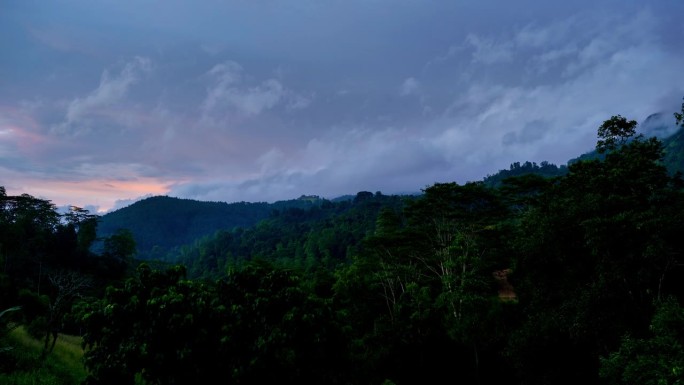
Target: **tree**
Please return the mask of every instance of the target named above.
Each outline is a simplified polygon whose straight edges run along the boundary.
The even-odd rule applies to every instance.
[[[119,229],[116,233],[104,239],[103,244],[103,250],[99,262],[102,276],[108,276],[117,279],[124,278],[128,268],[131,263],[133,257],[137,251],[136,243],[131,231],[127,229]]]
[[[49,201],[35,198],[27,194],[23,194],[19,196],[7,196],[3,189],[0,195],[0,242],[4,258],[3,272],[13,279],[19,279],[27,281],[33,285],[32,289],[40,292],[44,275],[56,251],[53,246],[55,231],[59,225],[59,216],[54,205]]]
[[[378,217],[375,234],[366,241],[363,253],[358,256],[349,270],[350,274],[341,275],[335,289],[340,293],[355,293],[369,290],[376,295],[372,303],[385,309],[385,314],[378,314],[355,305],[361,312],[353,317],[363,321],[375,315],[374,328],[358,338],[367,345],[382,346],[373,358],[386,369],[380,377],[415,383],[441,378],[467,378],[476,383],[480,372],[482,352],[488,350],[501,335],[485,331],[491,323],[498,322],[494,309],[498,306],[497,293],[492,273],[501,256],[503,228],[498,225],[508,212],[494,192],[479,182],[461,186],[455,183],[439,183],[425,189],[423,196],[409,202],[401,215],[391,210],[382,211]],[[355,284],[364,285],[368,289],[354,289]],[[453,364],[456,360],[462,365],[454,371]]]
[[[680,126],[680,127],[684,127],[684,103],[682,103],[681,110],[681,112],[675,112],[674,115],[676,120],[676,124]]]
[[[44,354],[50,353],[53,350],[62,326],[62,318],[67,314],[76,298],[80,298],[85,290],[91,286],[91,279],[88,277],[73,271],[61,271],[47,275],[48,279],[54,289],[54,295],[50,300],[48,308],[47,327],[46,326],[44,345]],[[52,336],[52,341],[50,345],[50,336]]]
[[[92,305],[91,310],[85,314],[83,342],[87,350],[84,356],[84,363],[91,373],[85,383],[92,384],[133,384],[135,376],[145,371],[145,380],[152,384],[161,383],[162,378],[179,374],[177,382],[197,374],[191,365],[202,365],[201,359],[196,363],[189,363],[190,353],[207,354],[208,337],[212,335],[212,340],[218,342],[221,337],[220,330],[202,318],[207,316],[211,300],[201,285],[186,281],[184,268],[179,266],[163,271],[154,271],[143,263],[137,270],[137,275],[128,279],[121,288],[109,287],[103,300]],[[220,314],[221,309],[216,309],[216,315]]]
[[[119,229],[116,233],[104,239],[104,249],[103,254],[108,257],[125,262],[132,257],[133,257],[136,251],[136,243],[131,231],[127,229]]]
[[[97,215],[90,214],[89,210],[84,209],[76,206],[70,206],[68,212],[64,216],[68,225],[72,226],[77,234],[78,246],[80,252],[87,253],[89,249],[97,237],[97,227],[99,219]]]
[[[620,115],[617,115],[612,117],[601,125],[598,130],[598,135],[599,139],[596,148],[598,153],[602,154],[607,151],[611,151],[625,144],[629,138],[633,137],[636,131],[637,122],[633,120],[628,121],[628,120]]]
[[[409,223],[426,237],[428,248],[414,253],[413,257],[426,269],[425,274],[432,275],[440,285],[435,303],[442,314],[445,329],[454,340],[470,348],[472,352],[474,373],[474,381],[479,381],[481,351],[487,348],[500,337],[490,327],[497,321],[493,307],[499,307],[494,282],[492,274],[497,266],[508,263],[502,256],[501,249],[505,247],[500,240],[504,238],[505,231],[502,222],[508,212],[494,192],[480,183],[470,183],[463,186],[452,184],[437,184],[425,190],[425,199],[417,201],[407,211]]]

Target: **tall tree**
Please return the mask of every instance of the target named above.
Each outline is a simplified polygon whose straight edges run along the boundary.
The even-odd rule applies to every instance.
[[[628,121],[628,120],[620,115],[617,115],[606,121],[599,127],[598,132],[599,139],[596,148],[600,154],[617,149],[626,143],[628,139],[634,137],[636,130],[637,122],[633,120]]]
[[[88,251],[97,237],[97,227],[99,219],[98,215],[90,214],[89,210],[74,206],[70,206],[68,212],[64,215],[67,225],[71,226],[77,234],[78,246],[80,252],[84,253],[88,253]]]
[[[493,191],[478,182],[459,186],[455,182],[429,186],[422,197],[409,202],[401,216],[390,210],[383,211],[378,218],[375,235],[368,239],[363,252],[349,269],[370,278],[355,279],[376,293],[375,303],[381,301],[387,315],[376,320],[385,323],[384,329],[374,328],[364,339],[387,344],[387,351],[376,358],[385,363],[388,378],[399,379],[411,383],[429,380],[426,376],[416,376],[406,370],[430,374],[434,378],[468,378],[477,381],[481,360],[481,352],[500,336],[483,332],[488,322],[495,322],[492,310],[498,305],[497,292],[492,274],[496,264],[500,262],[502,242],[498,241],[503,231],[498,222],[507,215],[507,210]],[[346,281],[355,278],[345,274],[336,286],[336,290],[353,290]],[[458,374],[448,365],[448,361],[461,361]]]
[[[682,207],[683,197],[661,163],[662,145],[658,140],[631,136],[634,132],[634,124],[619,116],[612,118],[601,126],[597,148],[606,150],[605,160],[582,161],[571,165],[567,176],[559,179],[539,197],[533,208],[522,221],[521,254],[513,276],[527,318],[511,340],[512,355],[522,370],[525,381],[532,383],[552,383],[570,379],[577,382],[597,382],[600,355],[613,350],[626,332],[646,329],[654,303],[673,279],[670,272],[682,257],[682,247],[677,235],[684,222]],[[571,359],[562,361],[553,359],[561,350]]]

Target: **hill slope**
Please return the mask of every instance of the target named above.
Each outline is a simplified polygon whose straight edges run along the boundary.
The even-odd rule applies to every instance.
[[[102,238],[113,234],[120,229],[127,229],[132,232],[138,248],[138,258],[149,259],[163,257],[169,249],[191,242],[196,239],[220,229],[232,229],[236,227],[248,227],[269,216],[272,211],[290,207],[308,208],[320,204],[320,197],[304,197],[294,200],[271,203],[259,202],[255,203],[241,202],[232,203],[218,202],[206,202],[162,196],[155,196],[137,202],[129,206],[104,215],[100,219],[98,227],[98,237]]]

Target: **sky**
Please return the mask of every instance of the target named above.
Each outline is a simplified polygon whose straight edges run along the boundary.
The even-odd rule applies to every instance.
[[[662,113],[664,123],[673,125],[684,95],[684,2],[680,0],[644,1],[618,0],[537,1],[445,0],[232,0],[162,0],[0,0],[0,183],[10,195],[29,194],[62,205],[76,205],[98,213],[120,208],[146,196],[163,195],[208,201],[270,202],[312,194],[327,198],[367,191],[389,194],[414,193],[436,183],[477,181],[516,162],[545,161],[560,165],[595,147],[597,127],[615,114],[642,122],[653,113]]]

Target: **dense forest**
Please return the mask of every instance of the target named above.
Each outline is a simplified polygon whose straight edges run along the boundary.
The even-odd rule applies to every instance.
[[[206,202],[162,196],[154,196],[139,201],[128,207],[105,214],[99,220],[97,231],[98,238],[103,239],[122,229],[131,230],[137,247],[137,257],[144,260],[153,259],[162,259],[172,249],[192,242],[196,239],[220,229],[228,229],[249,227],[268,217],[272,212],[288,208],[306,209],[320,205],[322,201],[318,196],[302,196],[296,199],[271,203],[261,202],[237,202],[233,203],[217,202]],[[99,250],[103,245],[99,242],[94,245],[94,250]]]
[[[505,173],[478,182],[433,184],[417,195],[389,195],[364,191],[351,198],[332,201],[310,196],[274,208],[265,204],[203,205],[218,214],[164,210],[183,238],[190,228],[204,228],[203,233],[181,244],[168,243],[152,254],[153,244],[145,244],[145,259],[139,258],[133,229],[111,227],[104,236],[97,228],[102,219],[78,207],[60,215],[52,203],[28,195],[10,196],[0,188],[0,383],[167,384],[209,383],[388,384],[460,383],[469,384],[683,384],[684,378],[684,243],[684,181],[666,166],[666,157],[676,158],[677,140],[636,135],[637,123],[617,114],[598,127],[597,155],[559,167],[546,163],[515,164]],[[56,342],[67,336],[81,337],[84,371],[79,377],[39,370],[52,355]],[[28,358],[13,336],[19,327],[41,341],[40,355]],[[677,124],[684,130],[684,106],[675,116]],[[147,200],[140,205],[170,203],[173,198]],[[154,225],[139,217],[140,228],[153,232]],[[208,222],[220,224],[218,230],[206,234]]]

